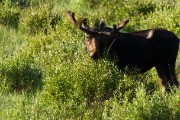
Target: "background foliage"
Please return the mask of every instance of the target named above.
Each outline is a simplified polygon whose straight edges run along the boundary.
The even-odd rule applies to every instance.
[[[100,1],[92,0],[5,0],[0,0],[0,91],[0,119],[131,119],[154,119],[160,119],[176,120],[180,119],[180,88],[172,88],[172,92],[163,96],[161,93],[157,74],[155,69],[140,75],[129,75],[119,70],[106,58],[95,61],[91,59],[85,50],[83,41],[84,37],[83,32],[78,30],[69,22],[65,16],[67,10],[75,11],[77,18],[87,17],[90,26],[97,26],[102,17],[105,21],[107,26],[111,26],[116,23],[121,19],[129,19],[130,21],[123,30],[123,32],[128,32],[157,27],[168,29],[176,34],[180,39],[180,2],[177,0],[121,0],[121,2],[118,0],[102,0]],[[180,81],[180,56],[178,53],[176,68],[178,78]]]

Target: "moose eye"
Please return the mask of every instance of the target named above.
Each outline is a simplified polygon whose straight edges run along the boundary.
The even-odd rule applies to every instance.
[[[92,39],[87,38],[89,39],[86,39],[86,41],[90,41]]]
[[[86,41],[90,41],[92,38],[93,37],[87,36],[86,39]]]

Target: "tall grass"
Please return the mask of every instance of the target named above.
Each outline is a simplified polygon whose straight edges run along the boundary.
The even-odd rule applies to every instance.
[[[0,11],[0,71],[0,119],[136,119],[165,119],[176,120],[180,119],[180,88],[172,88],[172,92],[162,96],[156,71],[154,68],[146,73],[139,75],[129,75],[122,71],[118,70],[114,64],[106,58],[95,61],[90,58],[84,47],[84,34],[73,26],[65,16],[65,10],[71,10],[75,12],[77,18],[87,17],[90,26],[96,26],[102,17],[105,21],[107,26],[112,27],[112,24],[116,23],[121,19],[131,19],[122,32],[128,32],[157,27],[165,28],[173,32],[180,38],[179,20],[180,22],[179,12],[180,10],[178,6],[180,3],[178,0],[170,1],[154,1],[148,0],[142,1],[138,0],[134,1],[129,1],[123,0],[120,2],[116,0],[109,1],[105,0],[100,1],[90,0],[66,0],[57,1],[43,0],[39,1],[35,0],[2,0]],[[178,54],[176,70],[179,81],[180,79],[180,55]]]
[[[27,37],[25,34],[21,34],[20,32],[17,32],[17,30],[5,27],[5,26],[0,25],[0,49],[1,47],[0,52],[1,59],[3,58],[7,58],[8,56],[12,56],[15,51],[19,51],[18,50],[25,41],[26,41]]]

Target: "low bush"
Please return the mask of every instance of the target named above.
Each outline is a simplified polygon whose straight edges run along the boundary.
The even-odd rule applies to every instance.
[[[52,7],[52,3],[46,4],[47,3],[43,4],[32,9],[29,9],[22,13],[21,16],[19,27],[19,31],[20,30],[23,32],[28,33],[33,35],[36,34],[41,34],[39,33],[44,32],[46,34],[48,34],[48,29],[53,28],[55,29],[57,24],[61,19],[61,17],[60,15],[55,13],[53,14],[51,11]]]
[[[20,15],[20,10],[18,8],[14,7],[10,8],[10,9],[3,5],[2,4],[1,2],[0,5],[0,24],[5,25],[11,27],[17,28],[19,23]]]
[[[161,96],[161,93],[156,93],[152,95],[148,95],[145,91],[144,87],[143,86],[139,86],[136,90],[136,97],[131,101],[133,102],[129,102],[128,99],[124,99],[122,103],[120,103],[118,99],[115,98],[105,102],[105,107],[103,114],[103,119],[134,119],[149,120],[156,119],[160,120],[162,119],[177,120],[180,118],[179,107],[177,110],[175,106],[179,106],[179,92],[171,92],[173,93],[166,96]]]
[[[12,58],[8,60],[4,61],[1,61],[0,65],[1,65],[0,71],[2,72],[0,74],[1,78],[1,82],[4,83],[0,85],[1,91],[2,92],[8,92],[15,91],[19,92],[26,91],[34,92],[37,90],[35,89],[40,89],[42,86],[42,81],[41,70],[38,66],[38,65],[33,63],[33,61],[29,58],[25,56],[17,56],[19,57]]]

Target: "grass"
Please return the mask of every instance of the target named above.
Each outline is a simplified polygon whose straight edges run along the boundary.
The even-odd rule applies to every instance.
[[[3,58],[7,58],[8,56],[12,56],[14,51],[18,51],[18,48],[25,42],[27,38],[25,34],[21,34],[20,32],[17,32],[17,30],[8,28],[4,26],[1,25],[0,28],[0,45],[1,49],[0,53],[1,59]]]
[[[0,4],[0,55],[0,119],[81,119],[122,119],[149,120],[153,119],[162,120],[166,119],[171,120],[176,120],[180,119],[180,88],[172,88],[172,92],[162,96],[156,71],[154,68],[146,73],[139,75],[129,75],[118,70],[114,64],[106,58],[95,61],[90,58],[84,47],[83,41],[84,37],[83,33],[77,29],[69,22],[65,16],[65,10],[71,10],[75,12],[77,18],[86,17],[91,26],[96,26],[102,17],[105,21],[107,26],[112,27],[112,24],[116,23],[121,19],[127,18],[131,20],[124,29],[123,32],[135,31],[145,29],[157,27],[165,28],[175,33],[180,38],[180,32],[179,23],[180,19],[179,14],[180,10],[178,6],[180,3],[178,0],[170,1],[153,1],[148,0],[144,1],[124,1],[118,2],[117,0],[107,1],[82,0],[76,1],[75,0],[61,1],[55,0],[51,1],[47,0],[25,0],[24,2],[17,0],[3,0]],[[176,68],[178,79],[180,81],[180,54],[178,54]]]

